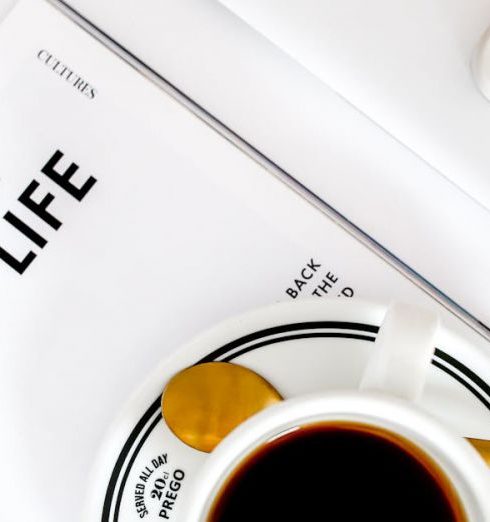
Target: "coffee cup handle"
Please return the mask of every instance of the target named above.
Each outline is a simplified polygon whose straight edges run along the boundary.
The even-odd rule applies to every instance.
[[[370,390],[384,392],[411,401],[417,401],[421,396],[434,350],[435,337],[439,324],[438,314],[416,306],[395,302],[389,306],[386,314],[374,344],[374,350],[368,362],[360,383],[360,390]]]

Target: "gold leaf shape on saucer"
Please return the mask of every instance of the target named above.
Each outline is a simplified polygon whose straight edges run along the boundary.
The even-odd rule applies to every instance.
[[[467,439],[478,452],[483,459],[485,460],[486,464],[490,466],[490,441],[481,439],[468,438]]]
[[[204,452],[211,452],[221,440],[236,427],[254,414],[267,407],[282,400],[281,395],[268,381],[250,369],[235,364],[222,362],[211,362],[196,365],[183,370],[174,376],[168,383],[162,395],[162,414],[168,426],[179,439],[191,447]]]

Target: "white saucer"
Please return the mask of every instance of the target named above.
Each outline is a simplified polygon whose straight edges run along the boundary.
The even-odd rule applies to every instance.
[[[119,522],[181,520],[182,505],[191,500],[190,487],[196,471],[208,456],[181,443],[165,425],[160,412],[160,395],[168,379],[180,369],[199,362],[215,360],[230,361],[252,368],[271,382],[285,398],[322,390],[356,388],[386,308],[382,305],[356,301],[305,300],[278,304],[227,321],[200,336],[179,350],[173,357],[165,359],[134,396],[111,428],[94,469],[84,521]],[[457,435],[484,438],[490,437],[490,357],[445,327],[437,338],[435,355],[420,406],[451,427]],[[158,516],[165,501],[168,518]],[[168,486],[173,478],[178,491],[172,493]]]

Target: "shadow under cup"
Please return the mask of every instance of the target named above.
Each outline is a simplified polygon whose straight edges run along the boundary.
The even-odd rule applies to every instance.
[[[329,421],[309,424],[287,430],[256,448],[235,467],[218,492],[206,518],[208,522],[270,521],[335,519],[348,521],[373,520],[380,522],[393,521],[469,522],[456,489],[438,464],[423,450],[405,438],[386,429],[365,423]]]

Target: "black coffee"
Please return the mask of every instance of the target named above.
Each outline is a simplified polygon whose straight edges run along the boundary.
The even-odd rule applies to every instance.
[[[255,522],[324,521],[360,522],[367,521],[386,522],[462,522],[466,520],[458,498],[448,480],[433,460],[409,442],[391,433],[367,425],[346,423],[342,424],[319,424],[303,427],[279,437],[258,449],[237,468],[219,493],[208,518],[208,522]]]

